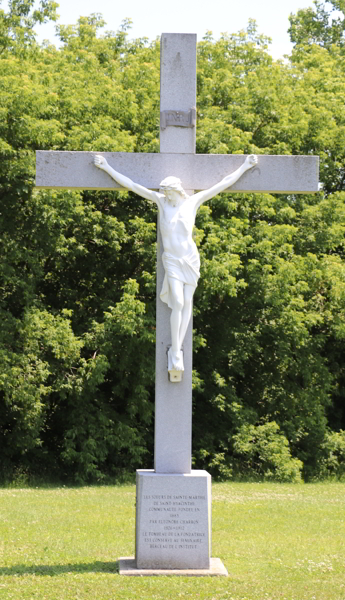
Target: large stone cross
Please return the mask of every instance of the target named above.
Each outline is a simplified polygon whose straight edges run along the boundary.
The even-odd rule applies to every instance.
[[[163,34],[161,40],[160,154],[130,153],[103,153],[110,165],[119,172],[149,189],[157,190],[161,181],[167,176],[174,175],[181,179],[184,188],[188,193],[208,189],[238,168],[244,161],[243,155],[195,155],[196,126],[196,34]],[[158,230],[156,361],[155,434],[155,474],[191,474],[192,390],[192,323],[190,321],[184,343],[184,374],[181,382],[177,384],[169,381],[167,370],[167,351],[171,343],[170,334],[170,309],[159,299],[164,273],[161,259],[162,241]],[[318,192],[318,158],[307,156],[281,156],[259,155],[258,166],[244,174],[238,182],[231,187],[231,192],[309,193]],[[120,187],[110,176],[96,168],[93,163],[95,152],[58,152],[38,151],[36,185],[39,188],[112,190]],[[192,560],[189,565],[200,564]],[[183,559],[177,563],[185,564]]]
[[[172,174],[181,178],[185,191],[208,189],[242,164],[243,155],[195,155],[196,128],[195,123],[196,91],[196,34],[163,34],[161,42],[161,122],[159,154],[132,153],[104,153],[108,161],[116,170],[149,189],[158,189],[160,181]],[[184,355],[185,369],[182,382],[175,385],[168,382],[166,350],[170,344],[170,310],[159,298],[164,272],[161,260],[162,244],[158,233],[156,360],[155,458],[155,472],[188,473],[191,469],[192,357],[192,324],[191,322],[184,341]],[[303,193],[316,192],[318,188],[318,157],[294,156],[268,156],[260,155],[258,167],[248,172],[231,188],[231,192]],[[38,151],[36,184],[38,188],[116,190],[120,186],[106,174],[98,170],[93,164],[94,152],[58,152]]]

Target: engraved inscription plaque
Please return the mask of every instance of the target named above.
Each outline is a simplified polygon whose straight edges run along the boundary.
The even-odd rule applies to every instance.
[[[187,127],[191,128],[196,126],[196,109],[192,107],[189,111],[185,111],[167,110],[161,111],[160,116],[160,125],[163,130],[168,126]]]
[[[137,472],[137,516],[136,549],[137,568],[154,568],[158,569],[171,568],[177,569],[182,568],[209,568],[210,546],[210,501],[211,479],[209,474],[204,471],[194,471],[189,475],[177,475],[157,474],[150,470],[142,470]]]

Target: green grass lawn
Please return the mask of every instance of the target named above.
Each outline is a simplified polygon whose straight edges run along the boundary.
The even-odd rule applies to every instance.
[[[135,507],[135,486],[67,488],[14,488],[0,489],[0,600],[80,600],[160,599],[255,600],[345,600],[345,485],[336,483],[299,485],[222,483],[213,485],[213,556],[222,558],[230,577],[120,577],[118,573],[118,557],[134,555]]]

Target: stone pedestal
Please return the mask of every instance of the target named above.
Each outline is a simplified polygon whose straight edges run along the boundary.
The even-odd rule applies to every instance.
[[[188,474],[167,474],[157,473],[152,470],[137,470],[136,526],[136,569],[210,569],[211,539],[211,477],[206,471],[196,470]]]

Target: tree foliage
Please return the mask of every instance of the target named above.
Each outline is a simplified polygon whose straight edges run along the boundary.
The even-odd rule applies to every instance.
[[[298,45],[307,45],[316,44],[328,49],[335,45],[343,49],[345,44],[345,4],[344,0],[328,0],[324,2],[320,0],[314,0],[315,9],[309,8],[299,10],[296,15],[290,15],[290,26],[289,30],[291,41]]]
[[[10,51],[18,56],[26,54],[29,49],[38,48],[35,39],[35,33],[33,29],[36,24],[43,24],[50,20],[56,21],[57,17],[56,10],[59,4],[51,0],[40,0],[38,8],[34,9],[35,0],[8,0],[9,10],[6,14],[5,10],[0,9],[0,55],[6,51]]]
[[[101,15],[80,18],[76,26],[58,26],[62,47],[35,44],[32,28],[36,21],[55,17],[56,3],[43,1],[35,12],[31,0],[12,1],[9,13],[0,12],[1,53],[0,140],[1,249],[0,278],[0,435],[2,477],[11,477],[16,469],[84,481],[99,480],[152,464],[154,386],[156,210],[144,200],[124,192],[35,190],[35,153],[36,149],[159,152],[159,43],[142,39],[127,41],[128,21],[116,32],[105,32]],[[345,169],[344,62],[341,36],[330,45],[298,42],[311,37],[299,11],[295,50],[289,62],[273,61],[267,51],[268,40],[251,21],[247,31],[213,40],[210,33],[198,45],[198,153],[320,154],[322,191],[315,196],[252,194],[223,194],[200,208],[195,235],[201,253],[202,277],[195,296],[194,375],[194,464],[221,476],[261,476],[283,480],[299,480],[302,463],[304,477],[343,476],[343,432],[345,428],[343,351],[345,334],[345,270],[343,261],[345,224]]]

